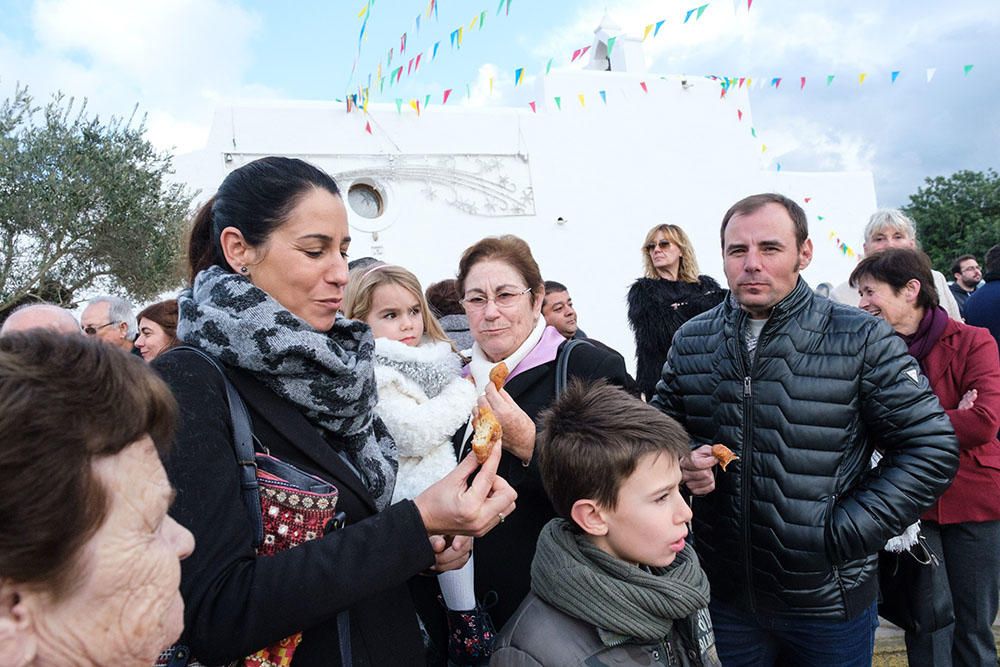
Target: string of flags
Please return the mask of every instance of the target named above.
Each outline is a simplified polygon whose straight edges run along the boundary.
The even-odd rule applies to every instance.
[[[748,76],[730,77],[719,77],[714,75],[709,77],[720,82],[722,98],[730,90],[736,88],[750,87],[779,89],[786,77],[752,77]],[[888,75],[890,85],[895,85],[903,73],[903,70],[891,70]],[[924,73],[928,85],[933,80],[937,72],[937,68],[927,68]],[[859,86],[864,85],[869,78],[870,72],[859,72],[856,79]],[[798,87],[800,91],[805,89],[809,80],[808,76],[799,76],[798,81]],[[825,78],[825,87],[831,87],[837,78],[836,74],[827,74]],[[975,64],[967,64],[962,67],[963,76],[968,77],[974,68]]]

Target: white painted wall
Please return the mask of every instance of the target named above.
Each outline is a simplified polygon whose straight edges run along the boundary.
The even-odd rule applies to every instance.
[[[585,71],[553,74],[536,82],[537,114],[526,107],[477,109],[431,106],[418,117],[407,105],[399,115],[394,105],[372,105],[367,116],[334,103],[255,103],[219,108],[206,149],[177,159],[178,178],[210,196],[229,170],[263,155],[276,154],[303,157],[335,175],[344,189],[364,174],[387,191],[386,213],[374,223],[351,213],[353,258],[373,254],[413,270],[424,284],[454,275],[463,249],[484,236],[511,233],[527,239],[545,277],[568,284],[579,314],[579,325],[590,335],[620,350],[634,369],[634,343],[627,325],[625,297],[629,284],[641,274],[640,245],[648,228],[667,221],[684,226],[695,246],[702,271],[723,282],[718,225],[727,207],[745,195],[776,190],[805,204],[817,257],[804,275],[813,286],[823,281],[840,284],[857,260],[844,256],[829,237],[831,231],[859,250],[863,225],[877,205],[871,173],[776,173],[750,131],[752,117],[747,90],[732,90],[721,100],[719,84],[704,77]],[[520,216],[489,209],[481,189],[495,189],[501,184],[514,191],[509,198],[525,208]],[[462,170],[483,172],[471,185],[451,189]],[[561,112],[551,103],[554,95],[562,98]],[[373,135],[363,131],[366,120],[372,123]],[[607,104],[602,103],[598,90],[606,90]]]

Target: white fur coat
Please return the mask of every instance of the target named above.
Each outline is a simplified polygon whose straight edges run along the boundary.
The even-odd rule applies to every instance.
[[[457,464],[451,440],[454,433],[471,418],[477,394],[474,384],[461,377],[461,360],[448,343],[426,339],[417,347],[411,347],[397,341],[379,338],[376,342],[375,365],[378,399],[375,410],[382,419],[396,442],[399,456],[399,468],[392,502],[414,497],[450,472]]]

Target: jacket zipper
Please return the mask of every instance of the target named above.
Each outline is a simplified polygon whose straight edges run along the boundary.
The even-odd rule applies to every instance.
[[[832,566],[832,571],[841,595],[842,601],[846,609],[847,599],[846,589],[841,574],[840,568],[835,562]],[[831,495],[829,503],[831,511],[835,505],[838,495],[835,493]]]

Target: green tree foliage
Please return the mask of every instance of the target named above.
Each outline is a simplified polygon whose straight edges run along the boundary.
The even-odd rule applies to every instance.
[[[0,311],[27,300],[47,299],[68,305],[87,288],[116,292],[143,301],[179,284],[178,262],[191,197],[182,186],[165,181],[171,170],[171,156],[156,151],[144,137],[145,123],[114,118],[106,122],[88,114],[85,103],[74,111],[74,100],[56,94],[44,108],[35,106],[27,88],[21,87],[0,105]]]
[[[910,196],[909,204],[902,209],[916,221],[920,244],[931,260],[935,268],[952,280],[950,269],[954,259],[963,254],[974,254],[982,264],[986,250],[1000,242],[1000,177],[993,169],[984,172],[960,171],[948,177],[926,178],[924,187],[919,188],[916,194]]]

